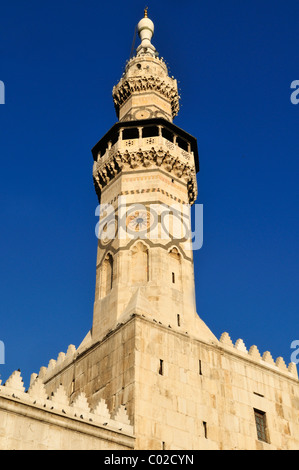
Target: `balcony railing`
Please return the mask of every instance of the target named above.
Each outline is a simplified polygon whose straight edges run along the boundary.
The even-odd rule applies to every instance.
[[[188,162],[193,160],[194,155],[192,151],[187,151],[181,148],[176,142],[172,142],[160,135],[161,136],[147,137],[142,137],[130,139],[123,139],[119,138],[113,145],[108,145],[108,146],[105,152],[102,156],[99,156],[103,164],[110,156],[118,151],[122,152],[126,150],[149,150],[154,146],[156,150],[161,147],[168,151],[175,157],[177,157],[184,161]]]

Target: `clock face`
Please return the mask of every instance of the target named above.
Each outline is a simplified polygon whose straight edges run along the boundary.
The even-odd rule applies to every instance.
[[[127,216],[126,220],[127,232],[136,235],[136,233],[142,234],[146,233],[149,228],[151,225],[152,221],[152,217],[149,211],[145,210],[134,210]]]
[[[134,117],[136,120],[145,119],[150,119],[148,118],[152,117],[152,112],[150,110],[146,109],[140,109],[134,113]]]

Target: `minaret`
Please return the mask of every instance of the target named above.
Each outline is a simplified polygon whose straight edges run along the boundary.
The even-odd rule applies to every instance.
[[[197,195],[196,173],[199,169],[197,145],[197,139],[172,123],[179,110],[179,97],[176,80],[168,75],[167,67],[151,42],[154,31],[154,24],[148,17],[146,8],[144,16],[137,26],[141,42],[136,51],[136,55],[128,61],[124,73],[119,82],[113,89],[113,98],[116,111],[119,120],[95,146],[92,150],[94,160],[93,175],[95,187],[100,203],[100,218],[98,226],[98,246],[96,284],[92,336],[94,342],[100,340],[118,325],[127,321],[130,315],[138,314],[176,329],[201,337],[215,338],[196,313],[193,256],[190,241],[190,206],[195,202]]]

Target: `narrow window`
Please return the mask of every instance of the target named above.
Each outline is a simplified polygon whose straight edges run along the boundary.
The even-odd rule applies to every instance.
[[[204,420],[203,422],[203,426],[204,436],[207,440],[207,424]]]
[[[112,288],[113,276],[113,259],[111,255],[112,254],[108,254],[102,264],[100,278],[100,284],[101,282],[100,289],[101,297],[103,298],[104,297],[110,292]]]
[[[165,443],[166,442],[162,441],[162,450],[165,450]]]
[[[159,374],[159,375],[163,375],[163,360],[160,359]]]
[[[75,379],[73,379],[71,385],[71,394],[74,393],[75,389]]]
[[[199,375],[202,375],[202,364],[200,359],[199,362]]]
[[[266,413],[258,410],[254,409],[255,420],[256,424],[257,434],[258,439],[265,442],[268,442],[267,438],[266,425]]]
[[[177,248],[173,247],[169,253],[169,257],[167,262],[169,266],[169,282],[173,284],[173,288],[177,289],[182,291],[182,275],[181,256]],[[182,236],[179,226],[181,226],[177,218],[175,218],[171,215],[168,221],[169,223],[169,229],[172,233],[171,237],[177,238],[181,238]]]
[[[181,315],[177,314],[177,325],[180,326],[180,316]]]

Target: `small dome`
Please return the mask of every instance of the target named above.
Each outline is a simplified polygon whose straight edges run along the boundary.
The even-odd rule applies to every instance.
[[[153,36],[154,32],[154,25],[152,21],[147,17],[147,9],[145,9],[145,16],[139,22],[137,26],[138,34],[141,40],[141,44],[137,50],[137,52],[142,51],[149,54],[154,55],[155,53],[155,47],[151,44],[151,40]]]

